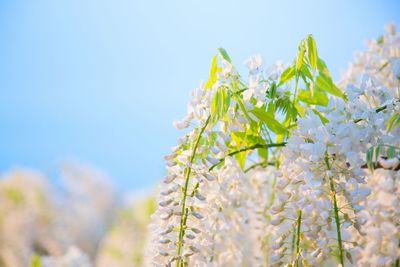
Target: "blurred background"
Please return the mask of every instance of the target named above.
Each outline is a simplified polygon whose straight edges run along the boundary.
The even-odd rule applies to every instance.
[[[253,54],[262,54],[266,65],[271,65],[278,60],[289,61],[295,57],[300,39],[311,33],[316,38],[320,57],[325,59],[334,78],[338,79],[353,57],[353,52],[365,49],[365,39],[376,39],[381,35],[387,23],[400,24],[400,1],[261,1],[144,1],[122,0],[15,1],[0,0],[0,266],[12,267],[27,266],[35,253],[44,256],[44,266],[67,266],[71,259],[79,259],[79,264],[70,266],[143,266],[143,248],[146,243],[146,227],[155,205],[152,195],[157,184],[165,173],[163,155],[168,153],[181,133],[172,127],[172,122],[185,116],[190,91],[207,79],[212,56],[216,53],[218,47],[225,47],[239,71],[246,73],[244,61]]]

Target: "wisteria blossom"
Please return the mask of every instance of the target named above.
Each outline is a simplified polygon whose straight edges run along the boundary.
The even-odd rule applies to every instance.
[[[400,256],[399,240],[400,226],[399,208],[400,130],[400,62],[400,36],[393,25],[388,25],[384,35],[378,40],[369,42],[367,51],[359,53],[337,85],[333,82],[325,63],[318,55],[315,41],[311,35],[301,41],[298,53],[293,62],[285,66],[281,62],[265,71],[262,57],[258,55],[245,62],[250,72],[246,81],[239,75],[226,51],[221,48],[213,61],[208,81],[195,90],[185,118],[174,124],[177,129],[191,128],[166,157],[167,174],[160,189],[157,208],[150,227],[152,244],[151,248],[152,266],[398,266]]]
[[[400,36],[394,25],[388,25],[380,38],[368,41],[366,50],[358,53],[338,82],[334,82],[324,60],[320,57],[312,34],[300,41],[297,55],[288,63],[278,62],[268,68],[261,54],[244,61],[249,74],[241,75],[226,51],[221,47],[213,58],[208,79],[192,92],[186,115],[172,125],[183,133],[165,157],[166,165],[165,175],[157,191],[157,197],[149,196],[117,209],[118,198],[106,176],[90,167],[72,164],[63,164],[59,188],[49,182],[47,175],[24,169],[17,169],[3,174],[0,183],[0,265],[10,267],[34,266],[55,267],[99,267],[160,266],[193,267],[340,266],[400,266]]]

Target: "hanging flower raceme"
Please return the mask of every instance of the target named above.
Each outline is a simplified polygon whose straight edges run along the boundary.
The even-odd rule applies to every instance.
[[[247,82],[239,75],[226,51],[221,49],[213,59],[209,80],[193,92],[186,118],[173,124],[179,129],[191,128],[166,157],[167,163],[167,175],[160,189],[157,211],[153,214],[152,233],[153,264],[157,266],[316,266],[325,265],[388,266],[399,261],[400,251],[398,245],[400,228],[398,207],[399,203],[400,105],[399,95],[400,81],[398,73],[400,38],[391,25],[381,40],[371,43],[368,51],[359,55],[337,87],[331,77],[324,61],[319,57],[314,39],[310,36],[300,42],[298,54],[292,63],[285,66],[280,63],[264,71],[262,56],[251,57],[246,63],[249,69]]]

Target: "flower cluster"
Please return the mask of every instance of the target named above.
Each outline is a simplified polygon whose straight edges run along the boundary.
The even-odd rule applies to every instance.
[[[285,66],[281,63],[265,70],[261,56],[252,57],[246,63],[249,69],[248,82],[243,81],[225,50],[221,49],[213,60],[209,80],[195,91],[186,118],[173,124],[179,129],[195,127],[181,139],[170,155],[166,156],[168,173],[160,190],[158,205],[151,224],[153,266],[318,266],[323,265],[388,266],[399,261],[400,216],[398,209],[400,197],[399,185],[400,125],[400,36],[390,24],[384,36],[377,41],[370,41],[367,52],[359,53],[337,86],[333,82],[325,63],[318,55],[314,39],[310,36],[300,42],[298,54],[292,64]]]

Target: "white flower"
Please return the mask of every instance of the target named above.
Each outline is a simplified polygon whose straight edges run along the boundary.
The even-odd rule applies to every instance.
[[[393,60],[391,64],[394,77],[396,79],[400,80],[400,58],[397,58]]]
[[[250,71],[253,72],[260,70],[263,64],[263,60],[261,55],[256,55],[246,60],[246,64]]]

